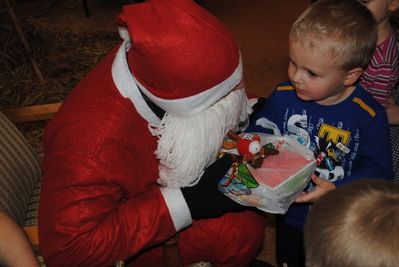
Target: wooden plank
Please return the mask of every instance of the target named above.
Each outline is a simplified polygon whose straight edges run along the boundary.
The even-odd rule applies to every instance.
[[[58,102],[60,103],[55,103],[39,105],[30,106],[18,108],[7,109],[2,111],[9,119],[15,123],[26,122],[32,121],[45,120],[51,118],[58,110],[63,102]]]
[[[36,225],[32,225],[30,226],[24,226],[23,229],[27,235],[32,245],[39,245],[38,230],[38,226]]]

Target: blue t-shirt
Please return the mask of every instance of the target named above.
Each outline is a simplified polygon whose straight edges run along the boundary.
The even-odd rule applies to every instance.
[[[317,163],[316,174],[322,178],[330,180],[337,186],[361,178],[375,178],[392,179],[393,173],[388,122],[384,108],[371,97],[361,86],[357,85],[352,94],[340,103],[332,105],[322,105],[312,101],[303,101],[298,98],[290,81],[280,84],[257,113],[253,115],[249,126],[245,131],[250,132],[268,132],[268,130],[257,124],[264,118],[276,123],[282,134],[294,137],[302,144],[308,147],[314,152]],[[300,204],[294,203],[285,214],[285,222],[297,228],[303,228],[310,204]],[[311,182],[305,190],[311,190]]]

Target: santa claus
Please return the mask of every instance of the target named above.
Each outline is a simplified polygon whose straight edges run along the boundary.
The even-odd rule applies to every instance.
[[[39,215],[39,233],[41,249],[47,266],[109,266],[120,260],[131,262],[133,266],[162,266],[162,244],[179,232],[179,251],[182,265],[203,261],[212,262],[213,266],[248,266],[263,242],[264,224],[262,216],[230,200],[217,190],[217,183],[227,171],[231,163],[229,159],[215,161],[224,137],[229,130],[236,130],[245,125],[250,110],[244,89],[239,47],[229,31],[218,20],[191,0],[153,0],[125,6],[118,18],[122,43],[113,49],[79,84],[67,98],[57,115],[48,125],[44,139],[45,153]]]

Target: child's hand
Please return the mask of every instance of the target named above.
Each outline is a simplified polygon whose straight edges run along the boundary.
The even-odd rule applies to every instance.
[[[392,125],[398,125],[399,123],[399,105],[394,104],[389,101],[386,101],[388,102],[384,105],[387,115],[389,124]]]
[[[313,174],[311,178],[314,183],[316,186],[314,190],[308,192],[304,192],[294,201],[298,203],[309,202],[314,202],[326,193],[336,188],[334,184],[331,182],[321,178]]]
[[[385,103],[395,104],[395,101],[393,96],[388,96]]]

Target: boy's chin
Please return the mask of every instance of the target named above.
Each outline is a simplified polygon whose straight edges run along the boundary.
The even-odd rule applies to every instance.
[[[305,94],[303,94],[300,92],[296,91],[297,98],[301,100],[302,101],[314,101],[314,99],[309,96]]]

